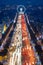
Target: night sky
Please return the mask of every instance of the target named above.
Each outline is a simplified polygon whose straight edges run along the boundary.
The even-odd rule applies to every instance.
[[[6,5],[12,5],[10,6],[14,5],[18,5],[16,6],[21,5],[25,5],[26,8],[27,6],[27,11],[25,11],[29,14],[27,15],[33,16],[29,18],[34,18],[36,21],[38,17],[40,20],[41,21],[43,22],[43,0],[0,0],[0,11],[2,6],[3,9]],[[0,22],[4,17],[5,16],[7,17],[8,15],[11,19],[14,15],[13,14],[16,13],[11,10],[10,11],[6,12],[8,11],[5,12],[5,11],[2,13],[0,13],[1,17],[0,15]],[[28,7],[29,5],[33,7],[30,7],[30,10]],[[5,14],[3,13],[7,13],[7,15],[3,15]],[[12,14],[10,14],[11,12]],[[36,15],[36,13],[37,13],[37,14]]]
[[[38,5],[42,5],[43,7],[43,0],[0,0],[0,6],[3,5],[28,5],[26,4],[31,5],[35,5],[33,6]]]

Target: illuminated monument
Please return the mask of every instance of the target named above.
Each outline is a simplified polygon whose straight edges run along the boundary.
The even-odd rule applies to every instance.
[[[20,14],[24,14],[25,10],[26,10],[24,6],[23,5],[19,5],[17,8],[18,13]]]

